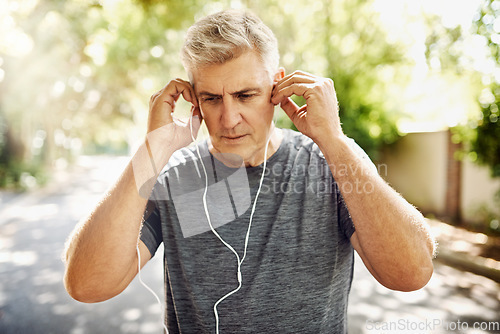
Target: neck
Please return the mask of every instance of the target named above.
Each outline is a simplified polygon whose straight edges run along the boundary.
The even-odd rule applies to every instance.
[[[266,160],[270,158],[278,149],[282,141],[283,137],[281,129],[275,128],[274,123],[271,130],[270,134],[266,141],[267,149],[267,154],[266,151],[266,146],[264,146],[249,159],[244,162],[246,167],[253,167],[257,166],[261,164]],[[263,157],[266,152],[266,158]]]

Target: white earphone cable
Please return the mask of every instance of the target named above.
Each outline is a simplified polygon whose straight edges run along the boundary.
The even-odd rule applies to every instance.
[[[143,281],[141,275],[141,259],[140,254],[139,245],[137,242],[136,248],[138,259],[138,277],[141,284],[154,296],[157,301],[159,306],[160,306],[161,310],[160,315],[161,313],[161,322],[165,331],[166,334],[170,333],[169,332],[165,324],[164,319],[164,314],[163,316],[164,309],[160,299],[156,293],[146,284]]]
[[[200,153],[198,145],[195,145],[198,156],[204,172],[205,180],[205,188],[202,199],[206,216],[211,230],[224,245],[235,254],[237,261],[237,276],[238,284],[237,288],[231,291],[222,297],[215,303],[213,308],[216,322],[216,334],[219,334],[219,319],[217,307],[220,303],[233,294],[240,290],[242,283],[241,265],[246,257],[250,233],[253,217],[256,207],[257,200],[261,190],[265,173],[267,161],[267,156],[268,146],[271,138],[271,134],[267,141],[264,154],[264,158],[263,169],[259,185],[253,204],[248,227],[245,238],[244,253],[240,261],[239,255],[235,249],[222,238],[212,225],[207,205],[208,175]],[[192,140],[196,143],[196,139],[194,137],[192,129],[192,118],[193,114],[191,114],[190,128]]]
[[[224,245],[235,254],[237,261],[237,273],[238,287],[222,297],[215,303],[213,308],[216,321],[216,333],[219,334],[219,319],[217,307],[220,303],[233,294],[240,290],[242,282],[241,266],[246,257],[252,222],[256,207],[257,202],[262,186],[266,168],[268,147],[271,138],[271,134],[266,143],[264,158],[263,169],[259,185],[253,204],[250,216],[249,223],[245,238],[244,251],[243,257],[240,259],[239,255],[235,249],[220,236],[213,226],[209,214],[207,202],[208,180],[208,175],[200,153],[198,145],[195,145],[198,156],[204,172],[205,180],[205,187],[202,199],[205,213],[211,230]],[[164,321],[164,308],[158,295],[142,280],[141,271],[141,259],[139,247],[139,243],[137,243],[136,248],[138,263],[138,277],[141,284],[154,296],[162,311],[162,317],[161,322],[166,334],[169,333]],[[193,115],[191,112],[190,128],[192,141],[196,143],[196,139],[194,138],[192,126],[192,119]]]

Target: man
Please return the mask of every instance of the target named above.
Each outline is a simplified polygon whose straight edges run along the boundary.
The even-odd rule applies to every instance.
[[[166,319],[170,333],[207,333],[219,330],[223,333],[337,333],[346,331],[346,311],[353,270],[353,249],[357,251],[369,271],[382,284],[390,289],[409,291],[423,287],[432,276],[434,243],[422,215],[384,182],[362,150],[342,133],[338,112],[337,100],[332,80],[298,71],[288,75],[278,65],[277,43],[271,31],[253,14],[226,11],[204,18],[189,29],[181,57],[190,80],[174,79],[151,97],[146,139],[117,182],[90,216],[75,231],[67,244],[65,285],[72,297],[83,302],[97,302],[111,298],[125,289],[138,272],[137,244],[142,266],[151,258],[160,243],[164,242]],[[173,120],[174,105],[181,95],[191,104],[193,117],[185,124]],[[275,104],[284,110],[300,132],[276,129],[272,120]],[[210,132],[208,141],[186,149],[199,127],[202,118]],[[300,108],[289,98],[293,95],[304,96],[307,104]],[[234,182],[234,175],[243,175],[248,182]],[[220,177],[221,170],[227,172],[227,177]]]

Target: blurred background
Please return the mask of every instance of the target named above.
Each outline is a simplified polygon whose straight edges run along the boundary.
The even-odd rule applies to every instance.
[[[186,30],[196,19],[225,8],[248,8],[255,12],[275,33],[280,44],[281,64],[288,73],[298,69],[334,79],[344,131],[362,146],[379,168],[379,174],[426,215],[441,245],[434,280],[419,293],[403,294],[386,291],[357,267],[350,308],[351,333],[377,332],[369,321],[387,321],[410,317],[416,322],[434,318],[452,325],[464,318],[468,327],[455,332],[500,332],[500,327],[471,331],[474,322],[498,322],[500,305],[500,95],[500,1],[484,0],[327,0],[315,1],[239,0],[225,1],[95,0],[0,0],[0,333],[42,333],[159,332],[160,310],[144,289],[135,283],[116,299],[96,305],[81,305],[65,295],[62,285],[63,264],[60,259],[66,237],[78,221],[88,213],[115,180],[145,134],[149,97],[176,76],[187,79],[178,56]],[[161,258],[144,269],[157,293],[162,294]],[[283,111],[277,111],[278,126],[294,128]],[[188,103],[178,103],[178,114],[188,114]],[[428,331],[439,333],[443,326]]]

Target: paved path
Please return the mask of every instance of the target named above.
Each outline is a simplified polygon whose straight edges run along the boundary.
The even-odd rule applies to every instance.
[[[126,162],[125,158],[83,157],[71,171],[57,173],[57,182],[43,190],[21,195],[0,193],[0,333],[161,333],[160,319],[162,311],[151,294],[135,280],[122,294],[107,302],[89,305],[76,302],[67,295],[62,284],[63,265],[60,259],[66,238],[79,219],[89,212]],[[413,293],[400,293],[387,290],[374,281],[357,258],[349,311],[350,333],[500,333],[500,285],[488,279],[464,272],[436,263],[434,276],[426,288]],[[157,255],[144,269],[143,278],[161,297],[163,292],[161,257]],[[475,324],[484,329],[473,330]]]

